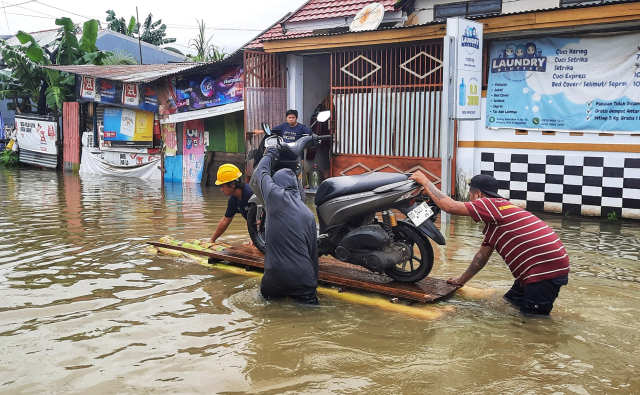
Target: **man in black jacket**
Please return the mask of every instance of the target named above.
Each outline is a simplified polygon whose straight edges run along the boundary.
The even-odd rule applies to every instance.
[[[258,184],[264,200],[267,214],[266,229],[266,251],[264,263],[264,275],[260,287],[262,295],[267,299],[289,297],[304,303],[318,304],[316,293],[318,274],[317,229],[314,215],[308,207],[301,201],[297,178],[291,169],[281,169],[271,177],[272,164],[277,153],[276,147],[269,147],[256,169]]]

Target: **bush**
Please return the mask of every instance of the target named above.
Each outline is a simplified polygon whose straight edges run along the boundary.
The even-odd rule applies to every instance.
[[[9,167],[14,166],[18,164],[18,157],[17,153],[12,151],[13,150],[4,150],[0,155],[0,164],[4,166]]]

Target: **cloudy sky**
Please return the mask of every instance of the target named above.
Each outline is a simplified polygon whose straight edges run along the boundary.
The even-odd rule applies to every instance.
[[[174,46],[183,52],[194,52],[188,48],[189,40],[197,35],[197,19],[203,19],[206,25],[208,35],[213,35],[212,42],[230,53],[265,29],[288,12],[297,10],[306,0],[250,0],[236,1],[204,0],[192,1],[140,0],[136,1],[126,0],[93,1],[81,0],[0,0],[0,35],[14,34],[19,30],[31,32],[55,28],[54,19],[66,16],[80,23],[88,19],[98,19],[106,28],[106,12],[109,8],[115,12],[117,17],[124,17],[128,21],[131,16],[135,16],[137,5],[141,21],[152,12],[154,21],[160,19],[167,25],[167,37],[177,38]]]

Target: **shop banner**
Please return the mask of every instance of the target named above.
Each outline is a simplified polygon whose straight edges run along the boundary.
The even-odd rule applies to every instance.
[[[482,85],[483,51],[483,24],[462,18],[447,18],[447,35],[455,37],[455,62],[453,66],[455,71],[455,77],[453,87],[453,94],[449,96],[453,100],[454,118],[460,120],[481,120],[480,94]]]
[[[144,111],[153,112],[157,112],[159,108],[158,103],[158,96],[157,89],[156,85],[148,84],[143,84],[138,87],[142,90],[141,95],[141,101],[139,104],[139,109]]]
[[[639,46],[640,33],[601,37],[545,38],[525,41],[511,40],[492,43],[490,50],[489,83],[487,97],[487,128],[507,128],[553,130],[576,130],[589,132],[612,131],[636,132],[640,130],[640,55]]]
[[[184,157],[183,176],[183,183],[199,183],[201,182],[204,159],[204,120],[196,120],[194,121],[188,121],[183,123],[184,136],[183,159]]]
[[[227,70],[216,72],[212,74],[198,74],[179,78],[176,82],[176,91],[178,112],[183,112],[203,109],[243,101],[243,67],[236,67]]]
[[[162,116],[171,114],[175,114],[177,111],[176,99],[175,86],[175,78],[167,78],[158,82],[157,83],[157,89],[158,111],[159,115]]]
[[[55,119],[49,117],[38,119],[38,117],[33,116],[15,115],[15,123],[17,139],[18,144],[21,150],[26,150],[48,154],[57,155],[58,152],[56,143],[58,134],[58,126]]]
[[[153,113],[142,111],[137,111],[120,108],[105,108],[104,115],[104,129],[103,134],[105,142],[110,142],[111,145],[140,146],[152,146],[153,142],[153,129],[154,117]]]
[[[175,122],[170,124],[162,124],[162,136],[164,143],[164,151],[166,156],[176,156],[177,152],[177,143],[176,126]]]
[[[97,80],[98,85],[96,91],[95,99],[94,101],[102,103],[109,103],[111,104],[116,103],[116,83],[112,81],[104,80]]]
[[[158,90],[156,84],[152,83],[145,84],[125,83],[86,76],[76,75],[76,97],[87,101],[131,108],[152,112],[158,112]]]
[[[85,76],[81,76],[80,79],[81,83],[80,88],[80,97],[86,100],[95,101],[96,91],[96,78]],[[77,82],[78,75],[76,79]]]

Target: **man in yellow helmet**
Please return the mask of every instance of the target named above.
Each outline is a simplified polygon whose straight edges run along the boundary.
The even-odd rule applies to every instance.
[[[236,214],[239,213],[246,219],[247,215],[247,207],[249,199],[253,196],[253,192],[249,186],[242,181],[242,173],[235,165],[229,164],[223,164],[218,170],[215,184],[220,186],[222,192],[225,196],[229,196],[228,204],[225,215],[220,221],[213,235],[208,241],[215,242],[227,229]]]

